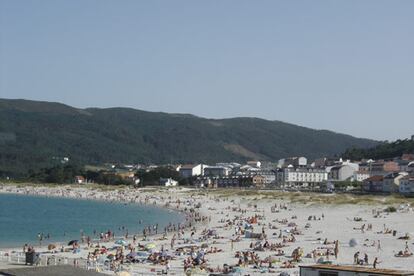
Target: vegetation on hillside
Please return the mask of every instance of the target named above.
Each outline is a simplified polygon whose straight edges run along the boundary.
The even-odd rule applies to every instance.
[[[387,142],[383,143],[371,148],[356,148],[354,147],[349,149],[344,152],[343,157],[349,159],[355,160],[366,159],[385,159],[397,157],[401,156],[404,154],[414,154],[414,141],[406,139],[404,140],[398,140],[394,142]]]
[[[75,177],[80,176],[84,177],[85,182],[108,185],[133,185],[136,178],[140,180],[139,186],[159,185],[160,178],[170,178],[182,182],[182,184],[186,184],[177,171],[168,166],[155,168],[149,171],[143,170],[139,170],[131,175],[135,176],[132,178],[125,177],[126,174],[120,173],[116,170],[89,170],[74,164],[67,164],[63,165],[57,165],[52,167],[40,169],[36,171],[30,170],[27,175],[22,176],[21,180],[27,181],[33,183],[71,184],[75,183]]]
[[[210,163],[232,161],[241,162],[254,159],[274,161],[289,156],[304,156],[311,158],[336,155],[351,147],[366,148],[377,144],[376,141],[357,138],[324,130],[315,130],[277,121],[271,121],[254,118],[240,118],[216,120],[196,117],[191,115],[148,112],[125,108],[116,108],[100,109],[94,108],[78,109],[58,103],[38,102],[22,100],[0,100],[0,176],[25,175],[29,169],[35,170],[59,165],[63,157],[69,157],[71,161],[80,164],[127,163],[141,163],[145,164],[158,163],[190,163],[199,162]]]

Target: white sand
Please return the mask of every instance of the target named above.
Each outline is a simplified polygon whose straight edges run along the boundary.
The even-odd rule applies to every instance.
[[[239,261],[235,256],[235,252],[249,250],[250,243],[257,240],[244,238],[239,242],[235,242],[232,252],[230,240],[235,238],[235,226],[225,227],[227,220],[232,220],[237,216],[250,217],[256,215],[264,215],[264,219],[259,219],[257,224],[253,224],[255,233],[260,233],[264,225],[267,239],[270,243],[278,243],[282,241],[278,236],[281,229],[285,236],[293,228],[275,221],[284,219],[296,223],[303,235],[295,235],[296,243],[287,243],[286,247],[281,248],[287,256],[276,257],[282,261],[290,260],[291,253],[297,247],[303,248],[306,255],[316,248],[323,247],[322,241],[326,238],[330,241],[339,240],[339,254],[338,259],[331,255],[329,260],[336,264],[352,264],[354,252],[361,251],[360,259],[367,253],[371,265],[374,257],[378,257],[381,262],[378,268],[390,268],[414,271],[414,257],[398,258],[394,256],[399,250],[404,250],[407,241],[396,239],[408,233],[412,235],[414,231],[414,215],[412,211],[407,209],[394,213],[381,213],[380,217],[374,218],[372,209],[383,209],[387,206],[347,205],[330,205],[320,206],[297,204],[290,204],[281,200],[257,199],[253,196],[232,196],[224,198],[217,197],[218,193],[201,195],[194,195],[187,189],[170,189],[148,190],[98,191],[85,188],[49,187],[34,187],[19,188],[8,186],[0,187],[0,192],[7,192],[33,194],[44,194],[52,196],[59,196],[105,200],[133,201],[138,202],[150,197],[149,203],[156,201],[158,206],[164,206],[167,202],[173,207],[177,207],[176,200],[186,203],[179,206],[194,207],[197,203],[201,203],[200,213],[211,218],[209,225],[197,225],[194,238],[197,239],[203,229],[215,229],[220,239],[211,238],[207,241],[194,243],[200,245],[205,242],[209,245],[223,250],[224,252],[207,254],[208,266],[212,268],[221,267],[225,264],[234,265]],[[133,275],[139,273],[151,275],[150,269],[161,270],[166,266],[148,264],[135,264],[122,266]],[[189,256],[180,256],[171,262],[171,275],[184,275],[183,260]],[[53,254],[61,257],[78,258],[86,258],[88,251],[83,249],[80,254],[66,253]],[[166,241],[160,241],[153,237],[159,251],[163,245],[165,249],[170,249],[170,241],[173,233],[169,233]],[[276,213],[271,213],[271,205],[287,204],[288,210],[281,210]],[[242,268],[247,273],[253,275],[258,274],[260,270],[250,265]],[[267,250],[256,253],[263,259],[269,256],[274,256],[276,252]],[[384,229],[384,223],[386,228],[397,230],[397,235],[387,234],[377,234]],[[373,224],[372,231],[353,230],[364,225]],[[305,258],[297,265],[314,263],[313,258]],[[272,272],[278,273],[287,269],[279,269],[280,263],[275,263]],[[319,219],[323,213],[325,219],[308,221],[309,215],[315,215]],[[355,238],[358,242],[357,246],[349,247],[350,238]],[[368,246],[379,239],[381,243],[381,251],[375,246]],[[2,252],[21,251],[21,247],[17,249],[1,249]],[[287,271],[298,274],[298,266]],[[190,231],[186,229],[184,238],[190,238]],[[412,241],[408,240],[409,250],[414,249]],[[364,220],[360,222],[354,221],[353,217],[360,217]],[[233,208],[246,210],[247,214],[243,214]],[[183,240],[177,240],[175,247],[179,247]],[[45,251],[45,248],[36,248],[38,252]],[[0,267],[6,267],[8,263],[0,263]],[[305,229],[306,223],[310,223],[311,228]],[[278,228],[270,229],[269,224]],[[235,220],[236,224],[242,220]],[[113,242],[105,245],[111,246]],[[291,218],[297,215],[297,219]]]

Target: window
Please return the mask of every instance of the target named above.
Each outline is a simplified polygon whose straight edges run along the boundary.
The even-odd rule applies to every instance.
[[[322,271],[320,271],[319,274],[319,276],[338,276],[338,272]]]

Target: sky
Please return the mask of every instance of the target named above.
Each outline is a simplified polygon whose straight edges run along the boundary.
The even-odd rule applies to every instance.
[[[130,107],[144,110],[177,113],[189,113],[208,118],[254,117],[287,122],[318,129],[327,129],[356,136],[381,140],[391,140],[410,137],[414,132],[414,1],[349,0],[335,1],[257,0],[162,1],[52,0],[0,0],[0,98],[19,98],[60,102],[77,107]]]

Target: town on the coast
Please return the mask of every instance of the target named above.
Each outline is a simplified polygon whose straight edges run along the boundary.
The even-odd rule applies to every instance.
[[[382,159],[345,160],[342,158],[326,157],[310,160],[303,156],[282,158],[275,163],[264,161],[248,161],[243,164],[236,162],[220,162],[213,164],[181,164],[175,165],[171,164],[163,165],[104,164],[100,168],[101,172],[105,177],[103,182],[107,184],[119,184],[129,184],[140,188],[148,185],[173,186],[182,185],[200,188],[241,188],[276,189],[321,192],[343,192],[373,194],[381,194],[394,193],[409,196],[414,196],[414,154],[403,154],[392,158]],[[86,173],[82,175],[73,176],[73,183],[80,184],[92,183],[96,182],[96,174]],[[70,158],[66,158],[61,161],[66,163]],[[147,175],[154,175],[149,180]],[[414,141],[414,135],[410,140]]]
[[[0,0],[0,276],[340,276],[414,276],[414,1],[367,0],[257,1],[229,0],[198,1],[88,0]]]
[[[136,219],[135,224],[141,226],[142,231],[136,232],[121,225],[115,229],[97,229],[92,232],[84,232],[68,241],[57,241],[50,238],[49,233],[37,233],[37,242],[28,242],[21,248],[0,249],[0,270],[9,271],[14,266],[34,265],[42,273],[63,273],[66,269],[74,273],[100,273],[120,275],[304,275],[414,275],[413,249],[414,210],[411,206],[414,193],[414,154],[406,153],[392,158],[351,160],[338,157],[309,160],[305,157],[287,157],[273,163],[264,161],[232,162],[221,162],[213,164],[147,165],[106,164],[90,166],[79,171],[70,166],[70,158],[59,158],[60,168],[73,170],[62,183],[45,186],[41,183],[27,184],[4,180],[0,186],[0,193],[48,196],[156,206],[184,214],[183,221],[169,221],[164,228]],[[54,174],[52,169],[31,175],[35,179],[47,172],[45,180]]]

